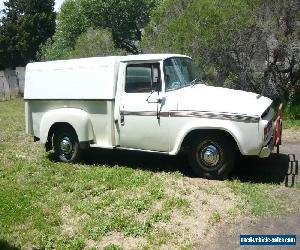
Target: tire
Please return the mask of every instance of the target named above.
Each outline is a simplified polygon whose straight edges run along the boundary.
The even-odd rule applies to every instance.
[[[78,162],[81,158],[81,151],[77,135],[73,129],[71,128],[59,128],[54,132],[53,141],[53,146],[55,155],[58,161],[59,161],[67,163],[74,163]]]
[[[225,136],[218,134],[206,134],[208,135],[203,135],[194,140],[189,151],[188,156],[190,165],[194,174],[199,177],[203,177],[209,179],[217,179],[221,180],[225,179],[232,170],[234,166],[235,162],[236,154],[234,147],[231,141]]]

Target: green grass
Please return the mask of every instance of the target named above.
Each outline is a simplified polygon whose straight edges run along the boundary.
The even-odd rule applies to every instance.
[[[123,249],[119,246],[114,244],[111,244],[107,245],[105,248],[104,246],[104,250],[121,250]]]
[[[292,128],[296,129],[300,129],[300,97],[298,97],[298,100],[292,105],[284,104],[283,117],[283,127],[286,129]],[[277,112],[278,104],[279,106],[278,101],[277,101],[273,103],[273,107],[276,112]]]
[[[190,184],[184,181],[186,177],[177,172],[173,173],[157,172],[154,165],[153,171],[125,166],[111,166],[100,164],[90,164],[84,163],[72,165],[54,162],[44,150],[43,146],[38,143],[33,143],[32,138],[24,134],[24,105],[22,100],[18,99],[0,103],[0,249],[1,241],[21,248],[56,249],[81,249],[87,246],[91,249],[106,239],[105,249],[122,249],[122,245],[117,242],[106,240],[119,234],[127,241],[138,241],[134,246],[140,249],[158,249],[164,246],[186,249],[192,249],[191,236],[184,225],[184,220],[199,220],[193,217],[196,212],[208,213],[208,220],[199,221],[199,225],[206,224],[208,229],[219,223],[226,221],[226,216],[237,216],[236,207],[240,210],[248,209],[247,204],[250,204],[249,213],[256,215],[261,215],[271,213],[278,213],[290,202],[277,196],[275,203],[270,192],[276,185],[255,184],[228,181],[224,185],[217,182]],[[228,212],[220,213],[214,205],[214,198],[228,204]],[[236,198],[231,198],[229,192],[233,193]]]
[[[210,218],[209,219],[209,223],[212,225],[214,225],[221,222],[221,216],[219,212],[214,212]]]
[[[300,120],[298,119],[293,119],[288,116],[285,115],[283,118],[283,127],[286,129],[292,128],[294,129],[298,129],[296,130],[300,129]]]
[[[238,205],[241,211],[244,211],[250,208],[250,211],[253,215],[258,216],[270,214],[278,214],[285,211],[286,207],[286,203],[283,202],[284,198],[278,199],[280,197],[273,197],[271,192],[275,190],[276,186],[268,184],[261,184],[243,183],[237,180],[235,180],[227,183],[230,188],[234,194],[239,196],[243,198],[243,202]]]
[[[183,175],[176,173],[172,174],[164,173],[157,174],[153,171],[139,170],[123,166],[87,165],[81,164],[71,165],[53,162],[47,156],[42,145],[32,142],[32,138],[24,135],[23,101],[18,99],[6,102],[0,102],[0,201],[0,238],[17,246],[35,246],[42,248],[80,249],[84,246],[87,239],[97,241],[114,232],[119,232],[125,237],[146,238],[151,235],[157,238],[154,228],[158,223],[170,221],[172,212],[177,211],[185,215],[190,209],[189,200],[180,196],[170,196],[166,191],[166,179],[175,183]],[[110,244],[104,249],[119,249],[117,245]],[[178,188],[178,192],[185,193],[184,188]]]
[[[294,105],[296,106],[289,108],[291,109],[285,109],[283,113],[283,124],[284,128],[289,128],[300,129],[300,104],[298,105]]]

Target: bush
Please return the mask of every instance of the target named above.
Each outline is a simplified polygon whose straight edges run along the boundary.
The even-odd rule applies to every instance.
[[[80,36],[77,41],[74,50],[67,53],[67,57],[70,58],[91,57],[96,56],[105,56],[120,55],[124,55],[127,53],[122,50],[115,47],[111,32],[107,30],[103,29],[94,29],[90,28],[88,31]]]

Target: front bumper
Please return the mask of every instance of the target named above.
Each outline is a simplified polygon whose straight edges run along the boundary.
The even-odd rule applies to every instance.
[[[275,145],[273,137],[272,137],[269,142],[265,147],[263,147],[259,155],[260,158],[265,158],[269,157],[273,150]]]
[[[282,135],[282,112],[283,106],[281,103],[278,109],[278,114],[276,120],[275,118],[274,126],[274,130],[273,135],[266,146],[263,147],[259,155],[260,158],[265,158],[269,157],[273,150],[276,145],[277,149],[277,153],[279,153],[279,146],[281,145],[282,141],[281,139]]]

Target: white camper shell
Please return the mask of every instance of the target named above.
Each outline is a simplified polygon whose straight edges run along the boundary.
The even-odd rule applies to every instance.
[[[270,106],[272,102],[270,99],[251,93],[207,86],[201,82],[190,57],[182,55],[154,54],[118,57],[102,57],[46,62],[28,64],[26,70],[24,99],[25,103],[26,132],[46,145],[47,151],[53,148],[58,159],[65,162],[78,162],[82,149],[90,147],[137,150],[175,155],[182,150],[188,153],[192,169],[197,175],[212,178],[224,178],[233,168],[236,153],[265,157],[269,156],[273,148],[273,112]]]
[[[24,98],[27,100],[106,100],[112,100],[115,98],[116,88],[116,83],[118,74],[119,62],[120,62],[118,57],[104,57],[102,58],[92,58],[58,61],[45,62],[28,64],[26,68],[26,79],[25,94]]]

